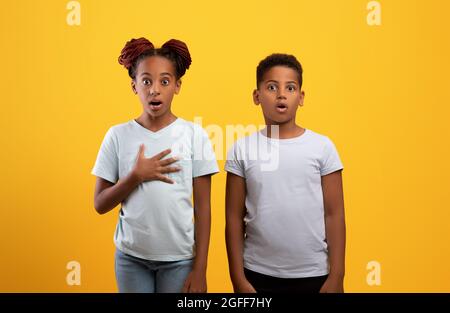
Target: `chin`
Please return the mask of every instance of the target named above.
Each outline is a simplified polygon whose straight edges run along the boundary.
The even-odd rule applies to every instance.
[[[273,117],[275,118],[270,118],[271,122],[277,125],[285,124],[286,123],[292,120],[292,118],[288,118],[286,117],[282,118],[278,117]]]
[[[154,117],[158,117],[166,114],[167,112],[167,110],[152,111],[151,109],[147,110],[146,109],[146,113],[151,116]]]

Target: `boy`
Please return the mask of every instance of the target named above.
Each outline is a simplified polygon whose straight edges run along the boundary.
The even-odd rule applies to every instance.
[[[343,281],[345,269],[345,225],[342,180],[341,172],[343,167],[335,147],[329,138],[297,125],[295,121],[297,108],[303,104],[305,94],[302,90],[302,67],[293,55],[273,54],[260,62],[257,69],[257,88],[252,94],[256,105],[261,105],[266,125],[265,129],[237,141],[229,151],[225,167],[227,174],[226,197],[226,238],[230,275],[235,292],[343,292]]]

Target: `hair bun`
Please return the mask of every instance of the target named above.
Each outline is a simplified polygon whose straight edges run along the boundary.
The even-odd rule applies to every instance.
[[[141,55],[144,51],[154,49],[154,45],[147,39],[142,37],[134,40],[134,38],[127,42],[122,50],[120,55],[118,59],[119,64],[123,65],[128,71],[132,65],[139,55]]]
[[[163,48],[171,50],[177,54],[180,58],[180,61],[182,61],[182,64],[185,70],[188,69],[192,61],[191,58],[187,45],[183,42],[179,40],[175,39],[170,39],[170,40],[163,44],[162,47]]]

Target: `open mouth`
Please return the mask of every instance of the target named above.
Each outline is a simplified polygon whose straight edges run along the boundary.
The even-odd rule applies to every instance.
[[[149,102],[149,107],[150,105],[151,109],[156,110],[160,108],[162,104],[162,102],[160,101],[153,101]]]
[[[287,105],[283,104],[277,104],[276,109],[278,112],[282,113],[286,111],[287,111],[288,108]]]

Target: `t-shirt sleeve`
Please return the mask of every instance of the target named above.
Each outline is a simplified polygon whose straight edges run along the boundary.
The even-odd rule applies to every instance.
[[[114,132],[114,128],[110,128],[106,134],[104,138],[99,151],[97,157],[95,164],[91,172],[94,175],[100,177],[113,183],[117,183],[118,179],[119,166],[118,159],[118,155],[117,138]]]
[[[194,130],[194,141],[193,156],[192,173],[192,177],[198,177],[218,173],[219,171],[214,151],[213,149],[207,133],[204,129],[200,127],[196,127]]]
[[[326,140],[324,148],[320,161],[320,172],[321,176],[323,176],[339,170],[343,169],[343,166],[336,148],[333,142],[327,137]]]
[[[241,152],[239,148],[239,142],[235,142],[231,148],[229,150],[227,154],[227,158],[225,164],[225,171],[229,172],[231,173],[242,177],[245,178],[245,169],[243,160]]]

